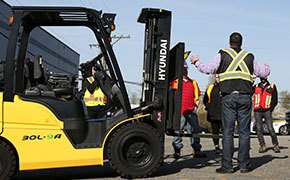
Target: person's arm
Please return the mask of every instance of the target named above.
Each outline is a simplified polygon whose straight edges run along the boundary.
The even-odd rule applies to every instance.
[[[197,55],[193,55],[190,60],[192,64],[194,64],[198,70],[202,73],[207,74],[215,74],[219,66],[221,60],[221,56],[219,52],[208,64],[201,63],[199,60],[199,56]]]
[[[271,70],[270,69],[269,65],[265,64],[259,64],[255,59],[254,61],[254,72],[255,76],[260,77],[267,77],[270,73]]]
[[[278,103],[278,95],[276,85],[274,84],[272,96],[271,100],[271,104],[270,111],[272,112]]]

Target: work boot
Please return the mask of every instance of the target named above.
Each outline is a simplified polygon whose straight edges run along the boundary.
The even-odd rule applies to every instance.
[[[234,170],[232,169],[227,169],[223,167],[216,169],[216,173],[225,174],[230,174],[234,173]]]
[[[278,145],[279,144],[275,144],[273,148],[274,152],[276,153],[280,153],[280,149]]]
[[[265,153],[266,151],[266,145],[264,144],[262,145],[261,145],[259,149],[259,153]]]
[[[217,144],[215,147],[214,153],[217,154],[221,154],[221,150],[219,146]]]
[[[174,157],[176,159],[180,158],[181,152],[180,154],[180,149],[176,149],[178,150],[175,150]]]
[[[193,149],[193,157],[196,158],[205,158],[208,156],[204,153],[200,151],[202,150],[197,150]]]

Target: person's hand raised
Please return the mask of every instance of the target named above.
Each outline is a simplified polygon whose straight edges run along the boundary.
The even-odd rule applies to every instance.
[[[190,61],[193,65],[194,64],[198,61],[199,61],[199,55],[192,55],[190,59]]]

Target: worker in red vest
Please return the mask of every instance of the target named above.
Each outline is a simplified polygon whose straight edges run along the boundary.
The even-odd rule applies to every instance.
[[[199,100],[200,94],[200,90],[196,81],[189,78],[188,75],[188,67],[186,61],[184,61],[183,73],[183,77],[182,98],[182,110],[180,128],[180,133],[187,125],[187,132],[191,134],[197,134],[200,132],[200,128],[196,111],[198,107]],[[199,137],[190,137],[191,147],[192,145],[193,151],[193,157],[200,158],[206,157],[206,154],[201,152],[201,148],[200,139]],[[182,137],[180,136],[174,136],[172,144],[175,152],[174,155],[175,159],[180,157],[180,152],[183,147],[182,141]],[[178,85],[178,80],[176,79],[171,82],[171,88],[173,89],[177,89]]]
[[[272,142],[274,146],[273,148],[274,152],[278,153],[281,151],[280,150],[276,134],[275,133],[273,126],[272,112],[277,104],[278,95],[277,90],[275,84],[271,83],[267,80],[267,77],[263,78],[260,78],[260,83],[255,85],[254,88],[254,100],[253,104],[254,108],[254,115],[255,117],[257,130],[258,140],[260,144],[259,153],[263,153],[266,152],[266,146],[265,141],[263,135],[263,119],[264,119],[269,131],[269,133],[272,139]]]

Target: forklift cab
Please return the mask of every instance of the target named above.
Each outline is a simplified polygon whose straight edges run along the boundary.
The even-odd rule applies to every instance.
[[[112,87],[116,87],[119,94],[119,98],[121,102],[124,111],[128,117],[132,117],[132,113],[130,108],[127,94],[123,80],[114,53],[110,44],[110,37],[111,31],[115,28],[114,22],[115,14],[102,14],[102,12],[90,9],[82,8],[66,8],[62,7],[58,8],[50,7],[41,8],[37,7],[13,7],[14,14],[13,18],[13,22],[11,30],[11,34],[7,50],[6,68],[5,75],[7,77],[13,77],[9,79],[6,78],[5,83],[4,101],[12,101],[15,94],[21,94],[25,91],[23,74],[26,54],[27,44],[30,32],[37,26],[85,26],[91,29],[94,33],[102,51],[102,55],[108,68],[105,70],[100,68],[100,72],[106,72],[107,76],[106,77],[111,79],[106,81],[106,86]],[[65,93],[63,89],[59,89],[54,92]],[[100,60],[100,56],[94,59],[96,62]],[[19,41],[19,49],[16,48]],[[15,79],[14,82],[10,79]],[[15,57],[17,61],[14,61]],[[108,87],[103,88],[108,89]]]
[[[25,79],[24,72],[26,53],[30,33],[35,27],[42,26],[82,26],[90,28],[94,34],[102,52],[102,53],[94,58],[94,64],[99,65],[97,79],[99,80],[101,87],[116,103],[114,111],[122,112],[120,117],[116,122],[133,116],[124,82],[118,65],[117,60],[110,43],[110,37],[111,33],[115,28],[114,20],[116,14],[110,14],[91,9],[74,7],[12,7],[14,13],[8,45],[5,71],[3,77],[11,77],[4,80],[4,85],[3,102],[15,102],[16,97],[22,101],[39,103],[49,109],[59,120],[63,122],[65,131],[74,145],[78,146],[81,142],[85,142],[89,135],[89,125],[86,108],[83,102],[73,98],[70,100],[64,100],[55,96],[67,93],[67,89],[61,88],[56,88],[47,90],[47,84],[39,85],[27,89],[24,84]],[[94,146],[100,146],[101,142],[94,144]],[[105,66],[100,62],[103,58]],[[104,133],[108,130],[99,130]],[[106,118],[98,121],[106,121]],[[97,131],[99,127],[92,131]],[[37,68],[33,71],[39,71]],[[19,48],[16,47],[19,43]],[[37,67],[37,62],[34,66]],[[108,121],[113,121],[112,118]]]

